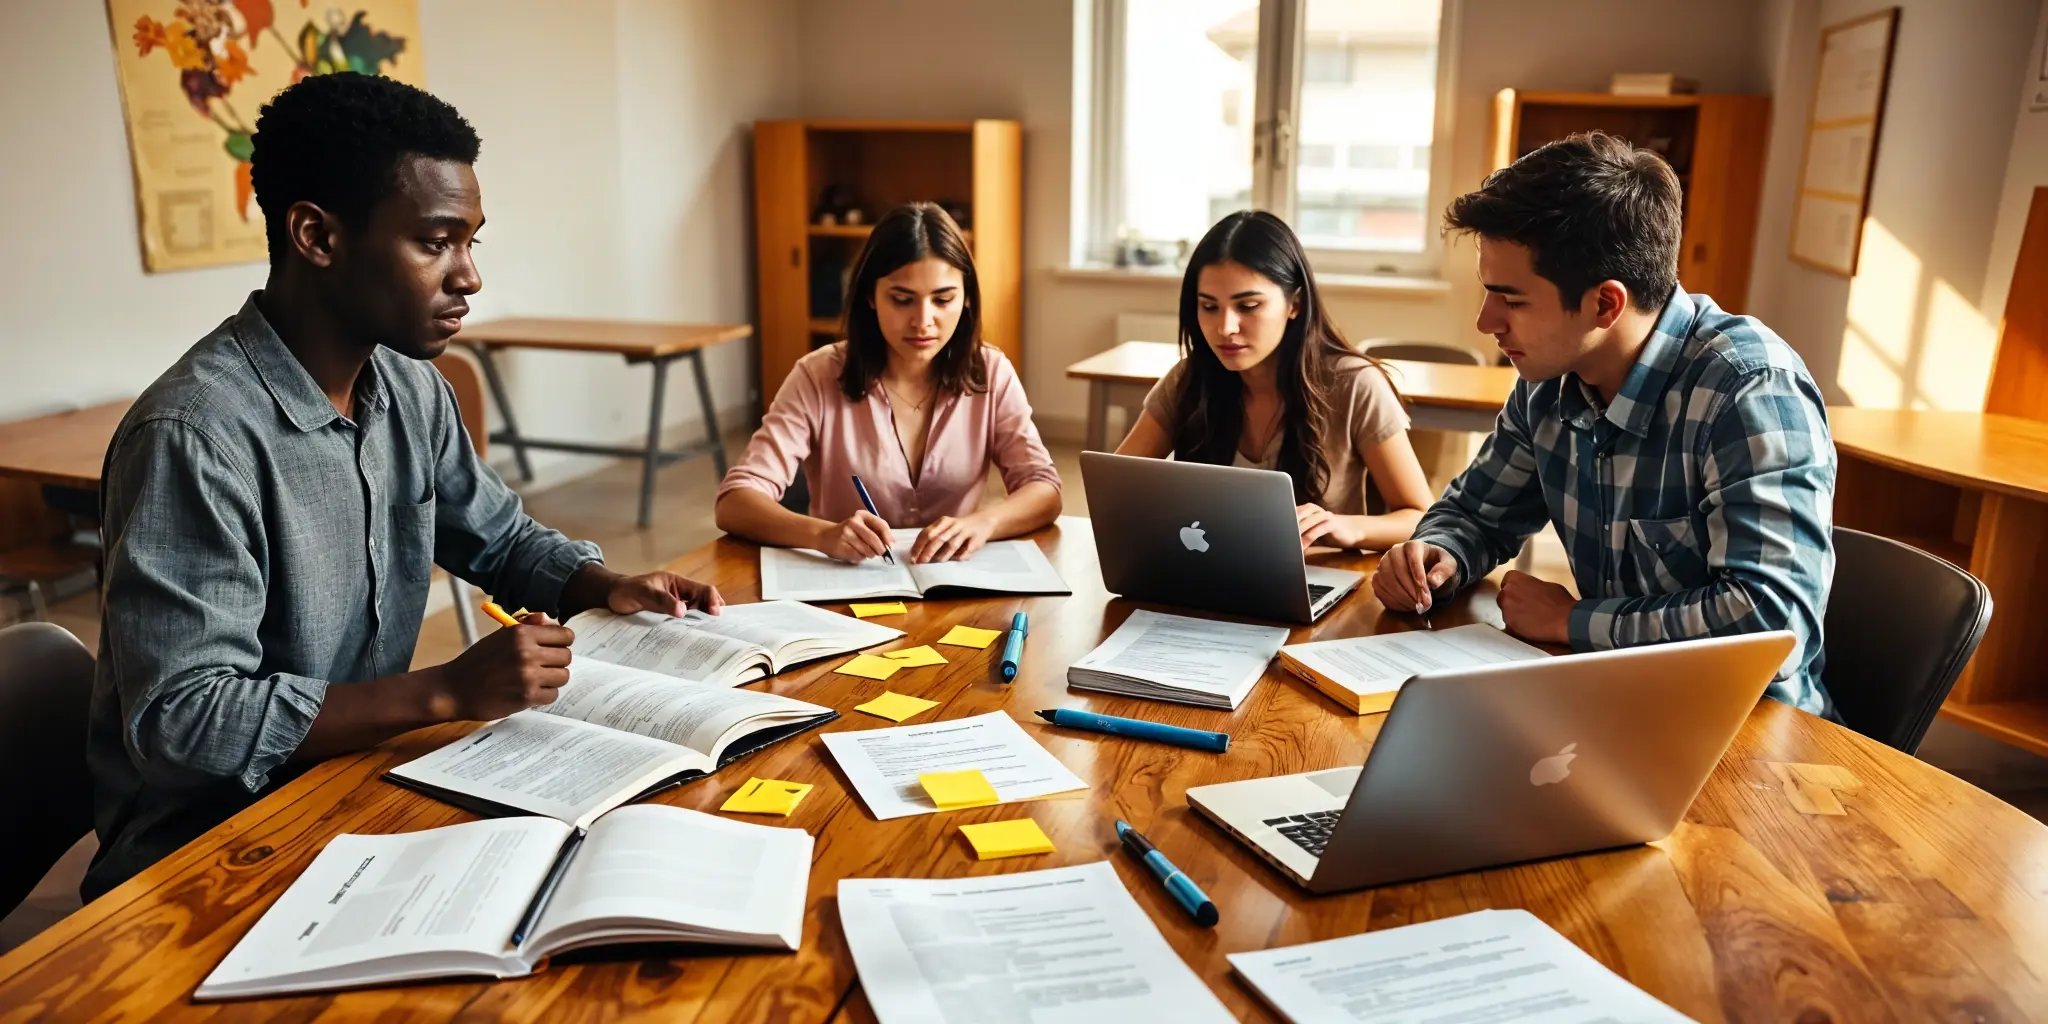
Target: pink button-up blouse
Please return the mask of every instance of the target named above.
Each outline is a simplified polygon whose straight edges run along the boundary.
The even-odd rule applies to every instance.
[[[810,515],[837,522],[864,508],[850,478],[859,473],[882,517],[894,527],[919,527],[943,517],[964,515],[978,509],[991,463],[998,468],[1008,492],[1040,480],[1059,489],[1059,474],[1033,422],[1031,409],[1015,370],[1000,350],[985,346],[987,391],[936,398],[922,465],[913,485],[909,461],[895,430],[893,410],[878,383],[862,401],[848,401],[840,387],[844,341],[808,353],[796,363],[743,454],[724,479],[718,495],[749,487],[779,500],[801,465],[810,489]]]

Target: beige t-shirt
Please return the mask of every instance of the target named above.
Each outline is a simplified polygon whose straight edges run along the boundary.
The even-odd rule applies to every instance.
[[[1408,427],[1410,419],[1385,374],[1376,369],[1363,357],[1341,359],[1331,388],[1331,408],[1324,442],[1330,471],[1322,505],[1334,513],[1352,515],[1365,513],[1366,464],[1362,453]],[[1145,400],[1145,411],[1171,433],[1175,420],[1175,408],[1187,365],[1183,359],[1158,381]],[[1258,461],[1249,460],[1234,446],[1235,464],[1274,469],[1285,434],[1277,434]]]

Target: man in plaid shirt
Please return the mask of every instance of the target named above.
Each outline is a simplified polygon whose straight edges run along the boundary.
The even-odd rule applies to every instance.
[[[1821,680],[1822,618],[1833,570],[1831,535],[1836,462],[1819,390],[1797,353],[1764,325],[1680,288],[1675,277],[1682,216],[1680,184],[1662,158],[1603,133],[1556,141],[1516,161],[1449,206],[1446,228],[1477,236],[1479,275],[1487,293],[1476,326],[1494,338],[1521,377],[1479,455],[1427,512],[1410,540],[1388,550],[1373,578],[1374,593],[1388,608],[1425,614],[1440,593],[1465,587],[1490,573],[1548,520],[1565,543],[1578,593],[1517,571],[1507,573],[1498,600],[1507,629],[1526,638],[1586,651],[1772,629],[1790,629],[1800,642],[1773,679],[1768,695],[1815,714],[1833,715]]]

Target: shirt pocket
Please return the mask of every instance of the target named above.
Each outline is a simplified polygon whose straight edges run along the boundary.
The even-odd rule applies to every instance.
[[[433,567],[436,521],[436,500],[430,496],[426,501],[416,504],[393,505],[391,509],[387,570],[392,578],[398,580],[421,581],[430,579]]]
[[[1660,595],[1704,586],[1708,582],[1703,530],[1689,515],[1664,519],[1634,519],[1627,522],[1626,543],[1632,581],[1639,595]]]

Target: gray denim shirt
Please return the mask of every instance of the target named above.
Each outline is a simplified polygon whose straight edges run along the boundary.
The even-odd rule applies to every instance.
[[[354,422],[342,417],[264,318],[253,294],[240,311],[203,339],[143,393],[120,425],[109,449],[104,476],[104,623],[87,737],[100,848],[82,891],[96,897],[244,807],[296,770],[284,768],[322,706],[328,688],[407,671],[436,563],[512,607],[555,609],[566,579],[601,553],[541,526],[523,512],[520,499],[473,452],[448,385],[432,366],[379,347],[359,379]]]

